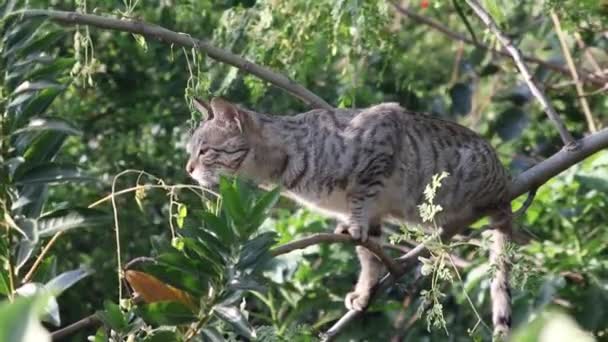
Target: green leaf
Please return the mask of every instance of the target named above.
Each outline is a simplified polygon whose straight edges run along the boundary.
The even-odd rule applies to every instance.
[[[119,306],[111,301],[105,299],[104,304],[104,310],[96,313],[97,317],[108,327],[116,331],[121,331],[127,327],[127,322]]]
[[[93,271],[83,268],[65,272],[55,277],[44,285],[45,289],[49,291],[53,296],[58,296],[64,291],[72,286],[77,282],[90,275]]]
[[[452,101],[452,105],[451,110],[452,114],[457,115],[463,116],[469,114],[472,108],[472,98],[473,92],[470,84],[460,83],[456,83],[450,90],[450,94]]]
[[[17,111],[16,119],[13,124],[12,129],[16,129],[20,128],[33,117],[42,115],[52,103],[58,95],[62,93],[63,89],[57,88],[47,88],[35,93],[30,92],[21,94],[17,97],[32,95],[33,97],[21,110]]]
[[[231,325],[235,328],[235,331],[249,339],[252,339],[256,337],[255,331],[249,323],[241,311],[237,307],[233,306],[226,306],[216,305],[213,309],[214,314],[223,320]]]
[[[237,191],[232,183],[226,177],[222,177],[220,181],[220,193],[222,197],[222,205],[231,219],[239,226],[240,226],[246,223],[246,212]]]
[[[2,296],[8,295],[10,291],[10,287],[8,271],[3,269],[0,269],[0,295],[4,295]]]
[[[251,211],[249,220],[250,224],[250,231],[247,233],[249,234],[253,233],[264,221],[267,217],[270,211],[274,206],[280,197],[280,189],[281,188],[277,187],[272,190],[266,193],[262,196],[257,201]]]
[[[246,242],[243,246],[241,250],[240,257],[236,267],[240,269],[243,269],[251,267],[260,262],[266,259],[261,257],[265,256],[267,257],[269,256],[268,252],[270,247],[274,244],[276,235],[273,231],[261,234],[252,240]]]
[[[498,5],[496,0],[483,0],[483,3],[485,8],[493,18],[496,23],[500,26],[501,24],[505,22],[505,16],[503,11],[502,10],[501,6]]]
[[[65,87],[58,83],[53,81],[43,80],[31,82],[26,80],[19,85],[13,92],[10,96],[15,96],[22,93],[36,92],[37,91],[52,88],[60,89],[64,89]]]
[[[76,128],[67,121],[59,118],[36,118],[31,120],[27,126],[17,130],[12,134],[15,135],[20,134],[25,132],[48,131],[52,131],[59,132],[70,135],[80,135],[83,133]]]
[[[220,218],[209,212],[202,212],[200,214],[206,227],[210,228],[222,241],[226,245],[232,245],[234,242],[235,235],[233,230],[231,229],[229,225]]]
[[[40,342],[51,342],[50,334],[42,327],[37,317],[40,311],[41,303],[39,299],[32,297],[21,297],[12,302],[5,301],[0,304],[0,341],[21,342],[29,342],[33,341]]]
[[[143,305],[137,308],[137,311],[140,315],[147,323],[158,326],[161,325],[179,325],[194,322],[198,319],[197,318],[188,307],[178,302],[169,301],[171,302],[157,302]]]
[[[18,185],[38,183],[49,183],[51,184],[70,181],[92,181],[96,180],[95,178],[86,174],[75,165],[67,164],[60,164],[53,162],[38,165],[24,172],[23,174],[19,175],[15,182]]]
[[[93,227],[108,224],[111,222],[111,217],[107,214],[98,210],[86,208],[72,208],[70,209],[61,209],[50,213],[43,216],[38,219],[38,230],[39,236],[44,237],[52,235],[60,231],[64,231],[76,228]]]

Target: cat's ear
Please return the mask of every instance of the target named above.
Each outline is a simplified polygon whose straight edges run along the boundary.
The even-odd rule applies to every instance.
[[[208,103],[198,98],[194,97],[193,100],[194,107],[202,114],[204,115],[205,119],[205,120],[209,120],[213,119],[214,115],[212,108]]]
[[[216,97],[211,100],[210,107],[214,114],[216,119],[221,121],[229,125],[235,125],[242,134],[243,131],[243,127],[247,119],[247,114],[239,109],[234,105],[229,102],[218,97]]]

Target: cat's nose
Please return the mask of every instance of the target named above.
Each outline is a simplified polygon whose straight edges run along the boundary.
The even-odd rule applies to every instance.
[[[186,166],[186,171],[190,174],[192,174],[194,171],[194,167],[193,162],[192,164],[189,160]]]

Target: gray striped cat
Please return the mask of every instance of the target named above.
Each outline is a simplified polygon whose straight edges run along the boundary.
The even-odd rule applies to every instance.
[[[220,174],[239,175],[262,184],[280,184],[287,195],[303,204],[337,219],[336,233],[347,233],[357,240],[381,236],[381,221],[388,217],[411,223],[422,223],[418,207],[424,200],[423,191],[434,175],[446,171],[451,175],[444,180],[434,202],[444,208],[434,219],[446,231],[456,231],[472,222],[467,221],[473,213],[487,214],[496,222],[491,258],[496,267],[491,285],[491,291],[495,334],[507,334],[511,323],[510,294],[508,280],[509,265],[503,251],[511,233],[511,211],[507,188],[510,179],[492,147],[476,133],[455,123],[408,111],[394,103],[384,103],[365,109],[321,109],[286,117],[271,116],[239,108],[222,99],[214,98],[210,104],[195,99],[196,108],[209,115],[193,133],[189,146],[188,173],[203,186],[215,186]],[[372,288],[376,285],[383,271],[383,265],[376,256],[359,245],[357,251],[362,270],[354,290],[345,297],[345,304],[348,309],[363,310],[368,305]]]

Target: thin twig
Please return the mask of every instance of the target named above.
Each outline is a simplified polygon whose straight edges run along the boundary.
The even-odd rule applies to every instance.
[[[578,46],[583,52],[585,56],[588,61],[593,67],[598,75],[603,76],[605,72],[600,66],[593,55],[589,50],[585,44],[579,32],[574,32],[574,36]]]
[[[53,341],[57,341],[65,338],[66,337],[71,335],[77,331],[97,324],[102,323],[101,322],[96,314],[92,314],[80,320],[61,329],[55,331],[51,333],[51,337]]]
[[[396,276],[401,275],[401,269],[398,263],[394,262],[391,257],[384,253],[381,246],[370,239],[364,242],[354,239],[349,235],[343,234],[323,233],[319,233],[311,236],[294,241],[275,248],[271,250],[271,254],[274,256],[285,254],[298,249],[302,249],[322,243],[350,243],[362,246],[374,253],[384,264],[390,272],[392,274]]]
[[[557,35],[565,58],[568,66],[570,70],[581,104],[587,123],[590,132],[595,133],[597,130],[587,99],[583,96],[584,92],[583,87],[581,82],[573,60],[568,48],[561,26],[559,19],[554,10],[551,10],[551,16],[555,29]]]
[[[290,93],[311,106],[318,108],[332,109],[331,105],[315,94],[286,76],[276,73],[265,67],[256,64],[232,53],[216,47],[205,41],[194,38],[187,34],[176,32],[154,24],[128,19],[120,19],[89,14],[66,11],[35,9],[28,9],[14,12],[10,15],[18,15],[28,18],[42,16],[61,23],[75,25],[87,25],[112,30],[128,32],[179,46],[192,47],[204,52],[210,57],[219,61],[233,66],[241,70],[254,75]]]
[[[49,251],[51,248],[62,235],[66,231],[60,231],[55,233],[49,241],[45,246],[37,258],[32,266],[22,280],[22,284],[28,283],[32,278],[35,272],[43,261],[44,257]]]
[[[541,89],[537,87],[531,74],[523,60],[521,54],[516,46],[511,41],[498,27],[491,15],[475,0],[466,0],[467,4],[470,6],[480,19],[498,39],[505,48],[511,55],[524,80],[537,100],[538,100],[546,114],[556,127],[565,146],[571,148],[575,148],[574,140],[572,136],[565,126],[546,96]]]
[[[400,14],[408,17],[413,20],[428,26],[443,34],[453,40],[461,41],[479,48],[507,57],[511,57],[510,53],[507,51],[496,49],[482,43],[473,41],[464,35],[455,32],[451,29],[445,26],[440,23],[426,17],[418,14],[400,5],[393,0],[388,0]],[[528,62],[536,64],[568,76],[570,75],[569,70],[559,65],[545,61],[535,57],[523,55],[523,59]],[[599,85],[603,85],[606,83],[606,79],[602,77],[596,77],[592,74],[581,71],[579,73],[583,81]]]

